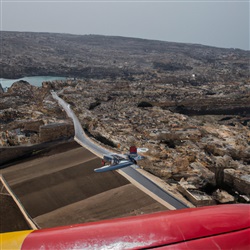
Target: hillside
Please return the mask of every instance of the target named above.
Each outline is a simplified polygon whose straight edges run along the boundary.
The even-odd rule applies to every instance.
[[[244,79],[249,74],[249,58],[250,52],[241,50],[219,48],[204,46],[196,44],[187,44],[130,38],[92,35],[80,35],[41,33],[11,32],[1,31],[1,56],[0,61],[1,73],[0,77],[12,79],[19,78],[24,76],[45,75],[50,75],[72,77],[97,78],[101,79],[109,77],[114,78],[120,77],[125,79],[158,77],[159,73],[165,76],[170,75],[176,77],[176,72],[179,79],[189,77],[195,73],[199,78],[199,82],[203,82],[208,80],[236,80]]]
[[[44,82],[42,87],[38,88],[23,82],[17,82],[5,93],[0,93],[1,142],[7,147],[25,144],[35,144],[73,136],[72,123],[51,96],[50,91],[54,90],[69,103],[89,135],[107,146],[121,152],[126,152],[131,144],[148,148],[147,159],[139,165],[149,172],[159,177],[170,185],[183,191],[182,188],[206,195],[217,203],[250,202],[250,174],[249,170],[250,156],[250,93],[249,66],[250,51],[218,48],[194,44],[186,44],[119,37],[112,37],[91,35],[83,36],[64,34],[6,32],[1,31],[2,48],[0,64],[1,70],[1,77],[8,78],[37,75],[53,75],[71,77],[66,81]],[[199,201],[194,205],[200,205]]]

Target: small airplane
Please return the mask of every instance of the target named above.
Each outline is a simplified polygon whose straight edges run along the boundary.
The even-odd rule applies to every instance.
[[[123,154],[116,154],[104,155],[102,161],[102,167],[94,169],[95,172],[105,172],[113,170],[119,169],[133,165],[137,165],[137,161],[140,160],[144,159],[144,157],[140,155],[138,155],[138,152],[146,152],[149,150],[146,148],[138,148],[138,150],[136,146],[132,146],[131,145],[129,154],[121,155]]]

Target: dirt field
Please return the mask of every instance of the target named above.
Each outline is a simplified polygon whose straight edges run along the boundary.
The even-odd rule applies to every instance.
[[[0,223],[0,233],[12,231],[25,230],[26,230],[30,229],[29,225],[28,225],[15,202],[13,200],[11,196],[5,194],[1,194],[0,197],[0,218],[1,216]]]
[[[96,173],[92,170],[101,165],[101,160],[85,149],[73,142],[61,145],[52,149],[45,154],[28,159],[0,171],[29,214],[38,225],[42,228],[86,222],[125,216],[142,214],[165,210],[166,208],[131,184],[123,177],[114,171],[105,173]],[[1,217],[5,215],[5,211],[1,211]]]

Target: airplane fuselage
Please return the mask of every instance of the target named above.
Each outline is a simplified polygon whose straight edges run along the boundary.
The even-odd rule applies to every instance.
[[[137,165],[137,160],[139,160],[143,159],[143,157],[137,154],[137,148],[133,146],[131,147],[130,148],[130,152],[127,154],[117,154],[103,155],[102,162],[102,167],[100,168],[94,169],[95,172],[104,172],[112,170],[115,170],[133,165]]]

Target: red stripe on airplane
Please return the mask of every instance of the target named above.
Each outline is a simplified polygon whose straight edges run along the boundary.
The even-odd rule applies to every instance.
[[[101,249],[136,249],[154,247],[160,247],[163,249],[177,249],[193,249],[197,247],[204,249],[211,246],[216,247],[236,249],[249,249],[250,219],[250,205],[238,204],[236,205],[220,205],[211,207],[191,208],[132,217],[123,218],[69,226],[48,229],[36,230],[27,236],[22,245],[22,249]]]

